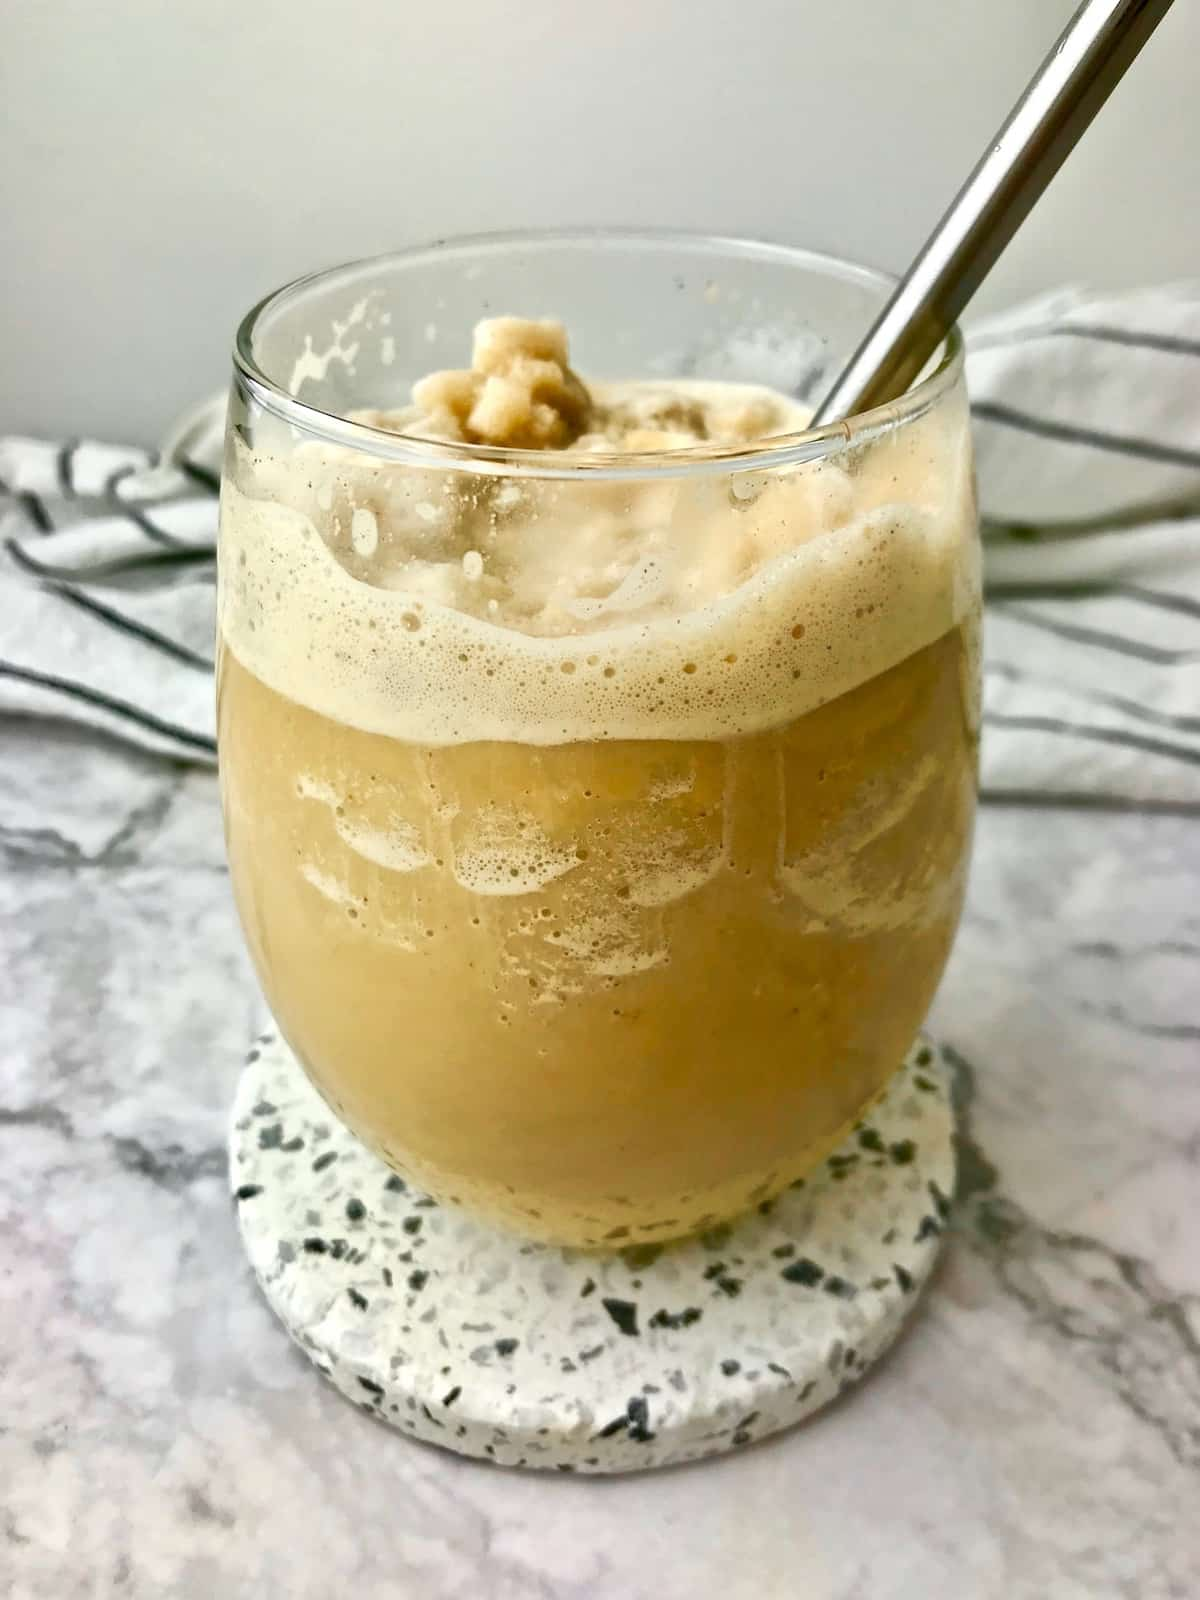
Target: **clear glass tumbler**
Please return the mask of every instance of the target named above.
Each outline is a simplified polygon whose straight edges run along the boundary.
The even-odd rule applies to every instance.
[[[283,288],[252,311],[238,330],[219,538],[219,727],[222,788],[232,881],[250,950],[281,1032],[336,1113],[395,1168],[429,1191],[534,1237],[589,1247],[664,1239],[711,1225],[771,1196],[821,1159],[883,1090],[915,1035],[943,969],[960,911],[974,808],[978,711],[979,566],[970,438],[957,333],[930,374],[900,401],[834,426],[726,449],[704,444],[636,455],[574,455],[430,442],[373,425],[428,370],[460,365],[475,320],[500,313],[561,318],[584,379],[699,377],[759,383],[814,402],[887,295],[887,279],[805,251],[690,236],[574,232],[464,240],[326,271]],[[519,600],[531,569],[557,606],[554,627],[522,624]],[[632,511],[654,537],[622,542]]]

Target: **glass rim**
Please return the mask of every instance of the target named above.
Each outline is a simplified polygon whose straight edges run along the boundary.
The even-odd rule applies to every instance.
[[[425,244],[348,261],[301,275],[267,294],[248,311],[237,327],[233,351],[235,380],[260,407],[309,436],[401,464],[494,476],[573,480],[584,476],[605,481],[697,476],[784,467],[814,461],[851,446],[862,444],[926,413],[957,380],[964,364],[964,343],[957,325],[952,326],[938,351],[934,367],[900,397],[819,427],[793,431],[735,447],[701,444],[635,455],[606,450],[579,455],[428,439],[389,430],[332,413],[294,396],[261,368],[253,352],[253,339],[262,318],[275,307],[317,286],[386,263],[401,265],[541,245],[587,245],[599,249],[636,245],[657,249],[686,248],[702,255],[773,261],[890,292],[897,280],[893,275],[823,252],[764,241],[677,229],[598,227],[516,229],[450,236]]]

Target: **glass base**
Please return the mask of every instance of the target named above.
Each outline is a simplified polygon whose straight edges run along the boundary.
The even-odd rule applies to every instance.
[[[319,1370],[360,1408],[422,1441],[504,1465],[596,1473],[638,1470],[719,1454],[765,1437],[812,1414],[858,1380],[894,1339],[934,1267],[956,1177],[949,1066],[932,1044],[919,1039],[883,1096],[815,1173],[736,1222],[670,1246],[647,1245],[607,1254],[529,1243],[416,1192],[336,1121],[278,1035],[271,1031],[252,1048],[237,1091],[230,1142],[231,1183],[247,1254],[271,1307]]]

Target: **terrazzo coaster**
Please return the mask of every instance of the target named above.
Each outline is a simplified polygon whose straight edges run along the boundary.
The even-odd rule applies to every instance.
[[[919,1040],[882,1100],[817,1172],[737,1222],[674,1246],[645,1246],[605,1255],[523,1242],[412,1189],[336,1121],[280,1038],[268,1033],[251,1052],[236,1097],[230,1149],[231,1181],[247,1253],[267,1298],[289,1332],[325,1376],[365,1411],[419,1439],[501,1464],[597,1473],[642,1469],[718,1454],[773,1433],[818,1410],[861,1376],[894,1339],[934,1264],[953,1192],[954,1157],[948,1069],[933,1046]]]

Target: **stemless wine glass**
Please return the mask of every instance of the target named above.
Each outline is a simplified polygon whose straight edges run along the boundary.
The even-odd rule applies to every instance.
[[[251,311],[238,332],[220,521],[219,756],[232,882],[249,946],[280,1029],[322,1095],[355,1132],[414,1183],[526,1234],[569,1245],[611,1245],[676,1237],[765,1200],[823,1158],[886,1085],[913,1039],[940,977],[960,912],[973,815],[978,721],[979,566],[970,438],[957,333],[930,374],[901,400],[834,426],[726,449],[704,444],[638,455],[510,450],[416,439],[376,425],[430,369],[461,366],[475,320],[500,313],[561,318],[584,380],[687,377],[765,384],[801,400],[817,398],[888,294],[886,278],[824,256],[758,244],[674,235],[574,232],[470,239],[332,269],[285,287]],[[553,627],[520,603],[532,569],[556,604]],[[620,558],[588,565],[592,539]]]

